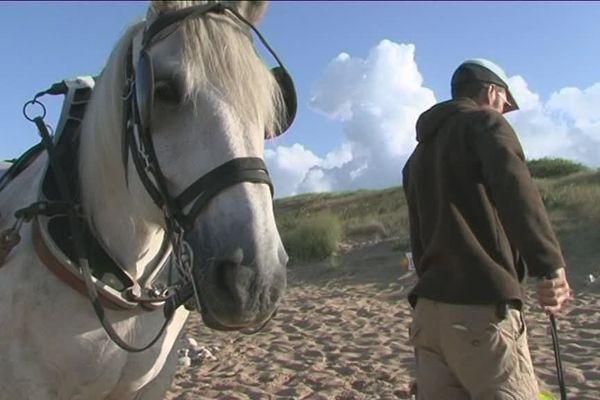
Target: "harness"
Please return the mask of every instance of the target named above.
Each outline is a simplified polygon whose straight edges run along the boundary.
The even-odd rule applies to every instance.
[[[32,221],[34,240],[39,257],[57,276],[89,297],[99,320],[110,338],[120,347],[131,352],[140,352],[152,346],[162,335],[178,307],[194,297],[199,308],[200,303],[193,270],[193,252],[185,240],[185,234],[208,202],[222,190],[242,182],[267,184],[273,194],[273,187],[263,159],[249,157],[235,158],[219,166],[198,179],[176,197],[169,192],[154,150],[149,116],[152,110],[154,78],[149,48],[164,37],[156,39],[157,35],[167,28],[193,17],[202,17],[211,13],[227,14],[254,31],[279,64],[272,74],[280,85],[286,109],[284,130],[291,125],[296,111],[296,98],[292,80],[280,61],[256,28],[234,9],[218,2],[163,13],[145,30],[138,64],[134,71],[132,51],[130,46],[126,72],[126,85],[123,91],[124,121],[122,146],[124,167],[126,175],[129,154],[146,190],[156,205],[163,212],[166,223],[165,239],[157,257],[151,262],[153,271],[142,285],[137,282],[115,263],[94,237],[93,226],[88,226],[79,207],[79,181],[76,155],[78,147],[79,129],[94,83],[93,79],[83,78],[73,81],[63,81],[38,94],[24,106],[24,117],[35,123],[42,138],[42,143],[36,147],[20,165],[29,164],[44,148],[48,153],[48,164],[40,191],[40,201],[16,212],[17,221],[13,227],[0,235],[0,251],[4,239],[19,241],[18,233],[22,223]],[[114,330],[104,311],[104,305],[113,308],[154,308],[162,305],[165,321],[154,339],[147,345],[137,348],[125,343]],[[44,120],[46,110],[37,99],[45,94],[66,94],[66,100],[56,134],[53,139]],[[183,281],[174,287],[163,290],[151,284],[159,271],[167,264],[174,267]],[[27,112],[29,106],[38,104],[42,107],[42,116],[30,117]],[[186,215],[182,209],[193,203],[190,212]],[[6,184],[2,176],[0,180],[0,191]],[[101,264],[106,268],[93,268]]]
[[[67,204],[60,192],[52,166],[48,164],[41,182],[37,202],[17,212],[17,220],[31,222],[34,248],[38,256],[46,267],[64,282],[87,297],[87,292],[82,274],[77,264],[77,255],[71,238],[73,233],[67,217]],[[167,264],[170,249],[169,242],[165,240],[156,258],[145,268],[149,271],[142,282],[137,281],[121,266],[114,260],[97,239],[93,227],[88,225],[78,209],[78,218],[90,262],[92,280],[98,289],[98,293],[103,306],[113,309],[137,309],[152,310],[164,303],[166,290],[170,282],[154,282]],[[58,124],[52,140],[58,162],[63,171],[68,171],[67,182],[70,192],[79,204],[80,192],[78,170],[78,153],[80,126],[95,83],[94,78],[87,76],[55,83],[45,94],[64,95],[64,101]],[[39,143],[29,150],[15,162],[3,177],[1,190],[44,151],[43,144]],[[14,247],[19,241],[15,235],[9,245]]]

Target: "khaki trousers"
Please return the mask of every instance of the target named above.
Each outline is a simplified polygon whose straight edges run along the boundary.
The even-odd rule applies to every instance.
[[[510,308],[505,318],[500,320],[495,305],[455,305],[419,298],[410,329],[410,340],[415,349],[418,400],[537,400],[539,391],[528,348],[525,325],[520,311]]]

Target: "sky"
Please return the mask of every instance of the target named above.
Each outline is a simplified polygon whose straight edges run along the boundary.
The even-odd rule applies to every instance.
[[[484,57],[500,65],[509,76],[512,92],[522,109],[507,115],[520,138],[527,158],[566,157],[596,168],[600,166],[600,26],[600,2],[484,2],[274,1],[258,26],[294,78],[300,106],[294,124],[284,135],[266,143],[265,158],[274,181],[277,198],[301,193],[390,187],[400,185],[402,167],[416,144],[414,126],[419,115],[437,102],[449,99],[449,78],[458,65],[466,59]],[[0,159],[15,158],[38,141],[34,126],[23,118],[21,111],[24,102],[55,81],[80,75],[94,75],[100,72],[112,48],[128,25],[144,17],[147,2],[0,2],[0,88]],[[48,122],[55,125],[60,111],[61,98],[47,99]]]

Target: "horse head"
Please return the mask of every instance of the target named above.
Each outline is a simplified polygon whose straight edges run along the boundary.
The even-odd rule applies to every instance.
[[[82,128],[80,165],[82,180],[83,206],[103,245],[135,277],[144,276],[145,260],[157,254],[162,238],[170,238],[175,255],[182,256],[180,243],[190,249],[184,256],[193,255],[190,278],[198,293],[203,320],[212,329],[229,330],[255,326],[267,320],[275,311],[285,290],[287,257],[276,226],[272,203],[272,186],[263,162],[264,140],[287,129],[295,112],[295,95],[290,78],[281,66],[271,71],[256,53],[251,32],[265,10],[264,2],[230,2],[154,1],[149,7],[146,21],[131,28],[116,47],[95,88]]]

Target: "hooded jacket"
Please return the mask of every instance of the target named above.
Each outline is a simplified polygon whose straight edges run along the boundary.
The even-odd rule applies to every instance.
[[[419,279],[408,299],[414,307],[419,296],[438,301],[457,304],[492,304],[505,301],[523,302],[521,284],[527,274],[539,277],[546,276],[565,265],[558,242],[551,226],[538,190],[530,175],[519,140],[509,124],[501,114],[489,108],[480,106],[470,99],[462,98],[437,104],[420,116],[416,126],[418,145],[403,168],[403,186],[408,205],[412,254]]]

